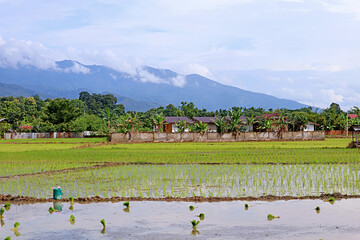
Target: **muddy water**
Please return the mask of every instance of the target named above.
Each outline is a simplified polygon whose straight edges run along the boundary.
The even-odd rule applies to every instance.
[[[17,205],[13,204],[10,210],[5,212],[3,220],[4,225],[0,229],[0,239],[10,236],[14,239],[341,239],[360,239],[360,199],[336,200],[334,204],[320,200],[296,200],[267,202],[263,201],[247,202],[250,206],[247,210],[243,209],[245,202],[241,201],[208,203],[170,202],[130,202],[131,207],[127,213],[121,203],[108,203],[74,204],[71,211],[69,203],[61,203],[62,207],[54,203],[41,203]],[[197,215],[204,212],[206,218],[198,224],[197,231],[192,231],[191,220],[198,219]],[[11,229],[16,221],[21,222],[18,231],[21,235],[17,237]],[[100,221],[104,217],[107,227],[105,233],[101,233],[102,227]],[[50,206],[63,211],[50,214],[47,210]],[[271,221],[267,220],[268,213],[281,217]],[[73,225],[69,221],[70,215],[74,215],[76,219]],[[320,213],[316,213],[314,209],[317,205],[321,207]],[[194,211],[189,211],[189,205],[196,206]]]

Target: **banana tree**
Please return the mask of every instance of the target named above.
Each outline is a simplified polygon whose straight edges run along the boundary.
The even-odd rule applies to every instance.
[[[153,124],[155,125],[155,132],[156,130],[157,129],[161,132],[163,132],[163,126],[166,119],[163,115],[163,113],[159,113],[161,114],[157,114],[152,117]]]
[[[254,115],[253,114],[249,117],[246,117],[246,124],[249,128],[249,131],[252,132],[253,132],[253,126],[256,122],[257,124],[257,121]]]
[[[224,118],[225,117],[220,117],[222,118],[216,118],[215,124],[216,126],[216,131],[220,134],[224,133],[225,131],[226,133],[227,128],[227,124]]]
[[[199,121],[199,122],[195,124],[195,127],[196,131],[201,132],[199,133],[203,133],[207,132],[208,128],[208,124],[204,123],[201,121]]]
[[[175,123],[176,128],[177,126],[178,132],[184,132],[187,127],[187,121],[185,120],[180,120],[180,117],[177,123],[176,121]]]
[[[239,131],[240,127],[239,125],[241,117],[242,111],[242,109],[236,111],[229,109],[228,114],[229,119],[230,117],[229,131],[233,132],[235,134]]]

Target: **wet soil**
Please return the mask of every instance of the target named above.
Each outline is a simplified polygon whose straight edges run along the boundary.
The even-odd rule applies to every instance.
[[[182,198],[178,197],[149,198],[139,197],[120,197],[102,198],[98,196],[92,197],[86,197],[74,198],[74,201],[78,203],[89,203],[110,202],[137,201],[153,201],[160,202],[158,201],[173,202],[220,202],[243,201],[268,201],[291,200],[327,200],[331,197],[335,197],[335,200],[346,199],[355,199],[360,198],[360,195],[349,195],[338,193],[331,194],[322,194],[319,196],[303,196],[299,197],[295,196],[278,196],[268,195],[257,197],[203,197],[199,196]],[[31,203],[54,202],[69,202],[69,199],[54,200],[54,199],[28,197],[26,196],[22,196],[0,195],[0,202],[25,203]]]

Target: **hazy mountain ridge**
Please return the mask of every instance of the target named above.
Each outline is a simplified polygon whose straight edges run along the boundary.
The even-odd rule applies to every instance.
[[[158,69],[145,66],[137,70],[136,74],[131,75],[127,73],[117,71],[107,67],[96,65],[84,65],[75,61],[66,60],[57,63],[57,68],[45,70],[27,66],[21,66],[17,68],[0,68],[0,82],[7,84],[17,85],[18,89],[23,88],[36,93],[45,93],[49,96],[57,97],[78,98],[78,94],[82,91],[87,91],[91,93],[99,93],[108,92],[113,94],[118,97],[118,102],[124,104],[127,110],[131,110],[142,111],[153,107],[162,106],[169,104],[179,105],[181,101],[194,102],[197,107],[212,110],[229,108],[233,106],[272,108],[286,108],[293,109],[307,106],[291,100],[280,99],[269,95],[247,91],[235,87],[224,85],[197,74],[182,75],[170,70],[164,69]],[[16,87],[11,90],[8,95],[15,93]]]

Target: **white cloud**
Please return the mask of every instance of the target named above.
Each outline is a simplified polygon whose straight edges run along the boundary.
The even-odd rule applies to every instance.
[[[360,21],[360,1],[356,0],[342,0],[338,1],[330,0],[325,0],[327,1],[323,1],[322,3],[327,11],[335,13],[348,14],[354,15],[356,19]]]
[[[85,67],[86,66],[83,66],[76,62],[74,62],[73,66],[69,68],[65,68],[64,71],[65,72],[81,73],[86,74],[90,73],[90,69]]]
[[[186,78],[184,76],[180,75],[176,76],[178,77],[174,77],[170,79],[170,83],[175,86],[178,87],[184,87],[184,86],[186,83]]]
[[[197,64],[189,64],[181,71],[184,72],[186,74],[198,74],[205,77],[209,78],[213,78],[213,76],[207,67],[203,65]]]
[[[137,74],[133,77],[136,78],[140,81],[145,83],[148,82],[158,84],[167,84],[172,85],[178,87],[183,87],[186,83],[186,79],[185,77],[181,75],[177,75],[176,77],[168,78],[170,79],[160,78],[150,73],[149,72],[142,68],[138,68],[137,70]]]
[[[320,90],[322,94],[328,101],[337,103],[341,103],[343,102],[343,98],[345,98],[341,95],[337,94],[336,95],[333,89],[328,89],[326,90],[322,89]]]
[[[33,66],[38,68],[43,69],[55,68],[55,63],[56,53],[53,51],[45,47],[40,43],[36,42],[20,40],[12,39],[6,41],[0,37],[0,66],[5,67],[9,67],[16,68],[21,65],[26,66]]]

